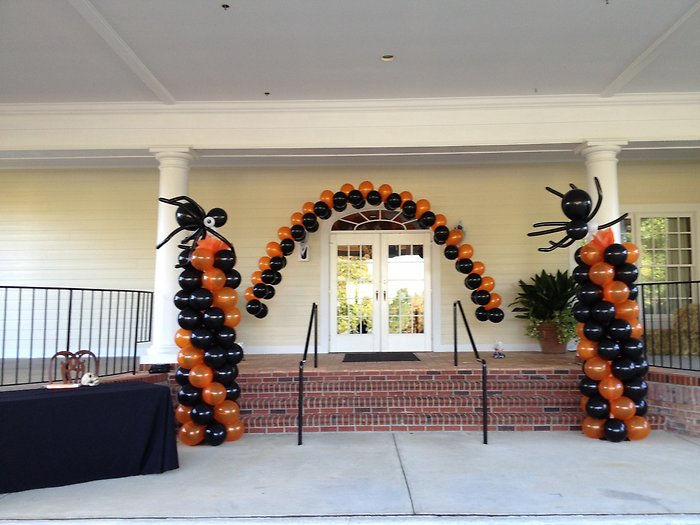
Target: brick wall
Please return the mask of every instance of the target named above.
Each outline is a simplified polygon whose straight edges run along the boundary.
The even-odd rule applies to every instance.
[[[650,406],[650,411],[664,416],[667,430],[695,437],[700,437],[700,374],[666,369],[652,368],[647,377],[649,388],[647,400]]]

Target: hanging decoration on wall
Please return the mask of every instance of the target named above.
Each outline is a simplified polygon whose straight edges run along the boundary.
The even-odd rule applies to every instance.
[[[571,275],[579,286],[577,301],[571,310],[578,323],[577,330],[580,341],[577,347],[578,356],[584,361],[583,368],[584,375],[578,387],[583,396],[580,406],[586,415],[582,423],[582,431],[589,437],[615,442],[644,439],[652,430],[646,417],[647,405],[645,398],[648,386],[644,378],[649,370],[642,339],[643,328],[639,318],[639,307],[636,301],[638,290],[635,284],[639,272],[635,265],[640,253],[638,247],[631,243],[617,243],[611,230],[606,228],[622,221],[627,213],[599,227],[592,222],[602,203],[602,191],[597,177],[595,183],[599,200],[594,208],[588,193],[572,185],[571,190],[564,194],[550,188],[545,189],[561,198],[561,206],[569,222],[537,222],[533,227],[554,226],[549,230],[528,233],[529,236],[567,231],[564,238],[538,250],[547,252],[572,245],[575,241],[587,238],[591,240],[575,251],[576,267]]]
[[[241,276],[235,269],[236,255],[232,244],[213,229],[225,225],[228,216],[224,210],[215,208],[206,213],[200,205],[186,195],[171,199],[159,198],[161,202],[176,206],[176,219],[179,227],[158,244],[158,249],[182,231],[193,232],[183,239],[178,247],[182,249],[175,267],[183,269],[178,278],[180,289],[174,297],[174,304],[179,309],[178,322],[180,328],[175,335],[175,342],[180,349],[177,358],[179,366],[174,376],[180,387],[175,417],[180,424],[179,437],[184,444],[195,445],[204,442],[213,446],[240,439],[244,432],[244,426],[239,417],[240,409],[237,400],[241,392],[236,380],[238,373],[238,363],[243,359],[243,349],[236,342],[236,328],[242,316],[237,306],[238,296],[236,289],[240,284]]]
[[[245,290],[246,312],[258,318],[264,318],[268,313],[268,306],[264,301],[274,298],[275,288],[282,280],[281,272],[287,264],[286,257],[295,251],[295,243],[304,243],[308,234],[319,230],[319,220],[328,220],[334,212],[342,212],[349,206],[359,210],[366,205],[377,206],[382,205],[388,210],[400,210],[406,219],[414,219],[421,229],[432,228],[434,243],[444,246],[444,256],[449,260],[454,260],[457,271],[465,275],[464,285],[471,291],[471,300],[477,305],[475,316],[480,321],[501,322],[504,317],[500,295],[494,291],[495,281],[492,277],[484,275],[486,265],[472,259],[474,251],[471,245],[463,242],[464,232],[460,225],[450,229],[445,215],[433,212],[429,201],[425,199],[414,200],[412,194],[406,191],[397,194],[389,184],[382,184],[377,188],[369,181],[362,181],[357,188],[348,183],[342,185],[339,191],[323,190],[318,201],[304,203],[300,212],[294,212],[290,218],[290,226],[281,226],[277,233],[279,241],[270,241],[266,247],[266,255],[260,258],[258,264],[259,269],[251,274],[251,286]]]

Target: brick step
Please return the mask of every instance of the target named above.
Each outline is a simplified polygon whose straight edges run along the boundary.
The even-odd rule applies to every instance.
[[[304,390],[308,393],[355,393],[366,392],[375,394],[405,392],[423,392],[429,394],[433,394],[441,392],[451,392],[463,395],[473,395],[481,392],[481,381],[435,381],[401,380],[394,381],[380,380],[376,381],[350,380],[344,381],[309,381],[304,383]],[[575,391],[577,387],[576,382],[557,380],[490,380],[488,384],[488,392],[514,391],[531,392],[545,391],[549,394],[556,391],[565,392]],[[246,381],[239,381],[242,391],[247,395],[251,396],[269,394],[278,394],[293,393],[298,391],[298,383],[294,381],[250,383]]]
[[[473,413],[399,413],[397,414],[309,414],[304,416],[304,432],[379,431],[482,431],[482,421],[481,414]],[[496,431],[564,431],[579,430],[583,416],[579,413],[532,414],[505,414],[493,413],[489,414],[489,430]],[[246,431],[250,433],[277,433],[297,431],[296,414],[263,416],[259,415],[241,415],[246,425]],[[649,419],[653,429],[662,429],[664,424],[664,417],[651,415]]]
[[[361,396],[332,396],[314,397],[304,396],[304,408],[307,414],[322,410],[329,413],[360,411],[384,412],[393,411],[449,412],[468,410],[481,410],[482,401],[480,396],[429,396],[417,395],[383,396],[363,395]],[[578,411],[580,407],[580,396],[577,392],[568,395],[555,397],[539,395],[511,396],[513,397],[489,396],[488,404],[491,411],[502,411],[511,410],[515,412],[523,409],[543,411],[558,411],[566,409]],[[242,414],[270,414],[297,413],[298,397],[283,397],[251,398],[243,395],[240,400]]]

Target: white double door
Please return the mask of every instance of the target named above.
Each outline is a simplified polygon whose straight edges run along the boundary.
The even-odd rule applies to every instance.
[[[431,350],[430,325],[430,238],[428,233],[422,232],[339,232],[331,234],[331,309],[331,352],[426,351]]]

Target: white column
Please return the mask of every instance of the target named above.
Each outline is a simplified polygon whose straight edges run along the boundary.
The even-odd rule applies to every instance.
[[[179,289],[178,280],[181,269],[175,268],[180,250],[178,246],[180,240],[186,236],[188,232],[182,232],[156,251],[152,328],[152,343],[146,355],[141,357],[141,364],[169,364],[177,362],[178,347],[174,344],[174,336],[179,327],[177,320],[178,311],[172,300]],[[177,148],[154,148],[150,150],[159,162],[160,177],[159,182],[159,197],[172,198],[188,194],[188,176],[191,161],[196,158],[196,153],[186,146]],[[157,237],[154,246],[178,227],[175,217],[176,206],[158,202]]]
[[[620,211],[618,191],[617,156],[627,141],[588,141],[583,143],[576,149],[576,153],[584,155],[588,181],[588,192],[591,196],[595,205],[597,198],[597,190],[593,179],[598,177],[603,195],[602,203],[597,215],[590,221],[601,225],[620,217]],[[620,242],[620,223],[612,227],[616,242]]]

